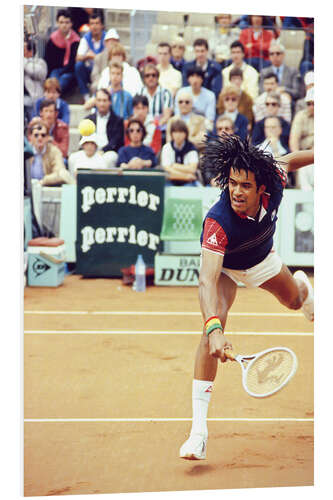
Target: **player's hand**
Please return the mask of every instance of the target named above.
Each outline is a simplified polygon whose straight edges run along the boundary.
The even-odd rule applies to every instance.
[[[232,349],[232,345],[226,338],[220,329],[214,329],[209,335],[209,354],[214,357],[219,358],[223,362],[227,361],[224,351],[224,349]]]

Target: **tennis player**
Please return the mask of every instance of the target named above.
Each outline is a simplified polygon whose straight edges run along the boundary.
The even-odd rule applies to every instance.
[[[238,282],[242,282],[246,287],[259,287],[270,292],[289,309],[301,309],[308,320],[314,321],[314,294],[309,280],[303,271],[298,271],[293,275],[275,251],[273,245],[273,236],[276,228],[277,214],[287,180],[287,173],[313,163],[314,157],[313,151],[297,151],[275,159],[267,152],[258,149],[234,135],[224,134],[220,137],[208,138],[201,168],[211,171],[222,190],[219,201],[210,209],[205,218],[201,238],[201,265],[199,281],[199,299],[204,322],[203,334],[196,354],[192,392],[192,426],[189,438],[180,449],[180,458],[195,460],[205,459],[208,433],[207,422],[207,413],[219,359],[222,363],[226,361],[224,349],[233,347],[224,334],[224,330],[228,313],[235,299]]]

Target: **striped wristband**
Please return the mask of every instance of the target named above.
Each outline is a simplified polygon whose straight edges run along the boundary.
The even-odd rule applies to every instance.
[[[213,317],[208,318],[206,322],[205,323],[206,335],[208,336],[213,330],[218,329],[222,330],[222,334],[223,332],[223,328],[219,318],[217,316],[213,316]]]

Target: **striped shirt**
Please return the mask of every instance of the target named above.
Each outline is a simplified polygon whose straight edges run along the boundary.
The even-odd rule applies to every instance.
[[[158,85],[154,95],[152,97],[145,86],[141,88],[140,95],[145,95],[148,99],[149,105],[149,114],[154,117],[158,117],[162,115],[164,110],[167,108],[173,108],[173,103],[172,96],[169,90],[161,87],[162,86]]]

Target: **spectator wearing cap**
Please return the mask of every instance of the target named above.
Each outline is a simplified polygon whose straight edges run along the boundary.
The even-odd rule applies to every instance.
[[[284,92],[290,95],[293,101],[296,101],[300,96],[300,76],[298,70],[290,67],[284,64],[285,52],[284,46],[277,40],[272,39],[269,49],[269,58],[271,65],[260,70],[259,89],[260,93],[264,91],[263,84],[265,76],[273,72],[277,75],[278,81],[278,88],[279,92]]]
[[[233,42],[239,39],[240,31],[239,27],[232,26],[232,14],[219,14],[215,17],[218,25],[215,31],[213,37],[209,41],[209,46],[214,59],[219,63],[220,63],[222,68],[226,67],[230,62],[231,56],[230,51],[230,47]]]
[[[204,76],[202,68],[197,66],[191,66],[188,70],[187,79],[190,85],[182,88],[176,95],[175,102],[175,114],[179,115],[178,97],[178,93],[184,90],[188,92],[192,95],[193,103],[193,111],[198,114],[203,115],[206,119],[206,129],[210,131],[213,129],[216,112],[216,98],[214,93],[203,86]]]
[[[107,168],[115,167],[118,156],[118,151],[124,144],[124,123],[122,118],[118,117],[112,109],[110,92],[106,89],[99,89],[96,93],[96,111],[85,118],[87,118],[93,121],[96,126],[96,134],[99,152],[101,151],[107,163]]]
[[[186,123],[188,130],[188,140],[195,145],[196,149],[202,149],[205,136],[207,132],[206,127],[206,121],[203,115],[196,114],[193,110],[193,97],[189,91],[182,89],[177,93],[177,105],[180,113],[175,115],[168,120],[167,130],[167,134],[166,138],[168,142],[171,140],[171,132],[170,132],[172,123],[177,120],[181,120]]]
[[[106,162],[104,158],[98,151],[98,145],[96,133],[91,135],[82,137],[79,144],[81,148],[79,151],[74,152],[69,155],[68,162],[68,168],[71,175],[75,178],[77,173],[78,168],[92,169],[107,168]]]
[[[113,62],[116,61],[122,63],[123,69],[123,89],[129,92],[133,96],[139,93],[142,87],[142,82],[140,74],[138,70],[133,66],[129,65],[126,59],[126,51],[124,47],[119,43],[115,44],[112,44],[109,53],[109,62]],[[103,88],[107,88],[109,81],[109,66],[106,66],[102,72],[99,80],[97,86],[98,89]]]
[[[179,72],[183,73],[183,69],[185,62],[184,56],[185,52],[185,43],[183,38],[179,36],[177,36],[172,40],[171,45],[171,55],[170,62],[176,70],[181,71]]]
[[[308,71],[304,76],[303,82],[302,85],[301,96],[302,94],[303,98],[297,100],[295,108],[295,113],[296,113],[302,109],[306,109],[307,105],[305,101],[305,97],[307,92],[310,88],[314,87],[314,72],[312,71]]]
[[[157,68],[159,71],[159,85],[164,88],[168,89],[173,97],[182,85],[182,76],[181,72],[175,69],[170,62],[171,56],[171,47],[169,43],[163,42],[159,42],[157,49],[157,59],[158,61]]]
[[[98,82],[104,69],[108,66],[109,61],[109,57],[110,51],[112,46],[119,43],[119,35],[115,28],[110,28],[106,33],[104,39],[104,50],[100,53],[96,55],[93,62],[93,66],[91,74],[91,80],[90,91],[93,95],[97,89]]]
[[[159,83],[159,71],[155,65],[149,63],[144,66],[143,73],[143,77],[144,85],[139,93],[140,95],[144,95],[147,97],[149,104],[149,112],[157,121],[162,130],[166,130],[166,124],[173,113],[173,105],[172,96],[169,90],[160,86]]]
[[[151,147],[142,144],[146,134],[145,128],[141,121],[135,118],[129,120],[126,133],[129,139],[129,145],[120,148],[117,162],[117,166],[123,169],[140,170],[143,168],[150,168],[155,167],[157,163],[155,154]]]
[[[215,61],[208,58],[209,48],[207,40],[202,38],[199,38],[194,41],[193,45],[195,56],[194,60],[184,64],[183,73],[183,86],[185,87],[189,82],[188,78],[189,70],[195,67],[201,67],[204,76],[202,86],[215,94],[216,99],[217,99],[222,87],[222,79],[221,66]]]
[[[186,124],[181,120],[177,120],[172,123],[170,130],[171,141],[166,143],[162,148],[160,161],[161,167],[167,172],[167,180],[166,185],[185,186],[199,186],[200,184],[197,178],[197,171],[199,160],[199,156],[195,147],[188,139],[188,129]]]
[[[249,16],[250,26],[242,30],[240,35],[239,40],[243,45],[245,49],[245,57],[248,63],[254,67],[258,71],[270,64],[269,57],[269,47],[275,36],[273,31],[263,27],[267,25],[266,16],[251,15]]]
[[[269,92],[274,92],[280,94],[280,116],[290,123],[292,114],[291,104],[291,100],[290,95],[285,92],[279,88],[278,79],[277,75],[272,71],[265,75],[263,84],[264,88],[264,92],[257,97],[254,102],[253,110],[256,122],[261,120],[266,117],[269,113],[267,108],[266,99]]]
[[[239,90],[235,86],[230,84],[224,87],[221,93],[221,99],[223,103],[224,110],[223,117],[229,117],[233,121],[234,127],[234,133],[244,140],[248,134],[248,127],[249,123],[247,118],[238,111],[238,106],[240,97],[239,94]]]
[[[279,118],[281,126],[281,134],[280,138],[282,146],[288,151],[289,147],[290,123],[284,119],[281,115],[281,98],[279,94],[274,91],[267,93],[265,104],[266,104],[266,113],[264,118],[255,123],[252,134],[252,143],[257,146],[265,140],[265,117],[272,116]]]
[[[60,83],[61,91],[64,92],[70,88],[75,82],[75,59],[80,40],[79,36],[72,28],[71,13],[66,9],[62,9],[57,12],[57,28],[51,35],[46,44],[45,51],[45,60],[47,64],[48,72],[47,77],[56,77]]]
[[[232,63],[228,67],[224,68],[222,72],[224,85],[230,84],[230,71],[235,68],[241,69],[243,73],[243,80],[241,88],[244,91],[254,100],[258,95],[259,87],[258,83],[259,79],[259,74],[256,69],[251,66],[244,61],[245,54],[244,45],[239,41],[234,41],[230,47],[230,51]]]
[[[51,142],[47,125],[41,121],[40,121],[29,124],[27,131],[28,139],[32,146],[33,150],[33,156],[29,158],[28,163],[30,170],[31,179],[37,179],[42,186],[51,186],[66,183],[74,183],[74,179],[70,175],[65,166],[62,154],[58,147]]]
[[[306,109],[298,111],[295,116],[292,122],[291,126],[289,143],[291,152],[292,151],[312,149],[314,146],[314,86],[308,90],[306,95],[305,100],[307,107]]]
[[[85,33],[83,37],[81,38],[76,57],[75,72],[80,92],[83,97],[84,101],[87,101],[89,97],[89,90],[90,78],[95,57],[104,50],[104,38],[106,33],[104,29],[102,16],[100,12],[93,12],[89,17],[89,32]]]
[[[107,88],[110,93],[111,97],[111,102],[112,108],[116,115],[126,120],[132,115],[132,97],[130,93],[123,89],[122,83],[123,75],[123,67],[122,63],[115,61],[111,61],[109,64],[109,83]],[[84,105],[85,109],[90,109],[95,106],[96,100],[95,96],[90,99]]]
[[[58,114],[55,101],[45,99],[40,105],[40,109],[39,116],[34,117],[30,123],[32,124],[42,121],[47,125],[48,129],[48,135],[52,138],[53,142],[60,150],[64,158],[67,158],[68,154],[69,140],[69,126],[64,122],[58,118]]]
[[[62,121],[69,125],[70,119],[70,109],[68,103],[64,100],[60,98],[61,93],[61,89],[60,84],[57,78],[53,77],[45,80],[44,85],[44,94],[41,98],[36,101],[34,112],[34,116],[38,116],[40,111],[40,107],[41,103],[45,100],[51,100],[55,102],[58,115],[57,114],[57,118]]]
[[[229,76],[231,85],[233,85],[238,88],[239,94],[239,98],[238,111],[247,118],[249,123],[249,127],[251,128],[254,120],[253,107],[253,100],[246,92],[242,90],[243,77],[243,73],[240,68],[234,67],[230,72]],[[224,114],[224,108],[223,99],[220,93],[217,104],[217,111],[219,115]]]
[[[29,118],[29,122],[33,114],[33,109],[37,100],[43,95],[43,86],[47,73],[47,66],[45,60],[37,56],[36,45],[34,40],[30,39],[26,39],[24,42],[24,63],[23,61],[24,69],[24,107],[28,108]]]

